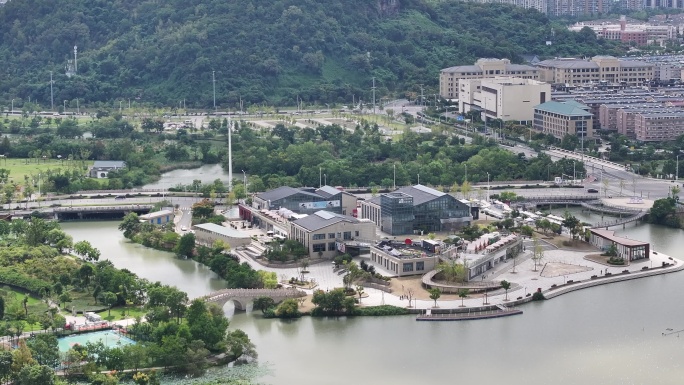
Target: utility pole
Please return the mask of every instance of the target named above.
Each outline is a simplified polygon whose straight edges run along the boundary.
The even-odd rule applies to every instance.
[[[216,98],[215,79],[215,71],[212,71],[212,75],[213,91],[213,105],[215,113],[216,113]]]
[[[396,164],[394,164],[393,167],[393,190],[396,190]]]
[[[319,167],[319,188],[323,187],[322,186],[322,169],[323,168]]]
[[[54,105],[53,88],[53,84],[52,71],[50,71],[50,82],[51,100],[51,111],[54,111]]]
[[[372,88],[373,106],[373,113],[375,116],[375,108],[376,104],[375,93],[376,89],[375,84],[375,77],[373,77],[372,80]]]
[[[231,192],[233,185],[233,180],[232,157],[232,122],[230,116],[228,118],[228,171],[229,175],[228,176],[229,180],[228,191]]]
[[[678,176],[679,172],[678,173],[679,165],[679,155],[677,155],[676,160],[676,171],[675,180],[679,181],[678,180]]]
[[[420,86],[421,92],[421,106],[423,106],[424,100],[424,89],[422,84],[418,85]]]

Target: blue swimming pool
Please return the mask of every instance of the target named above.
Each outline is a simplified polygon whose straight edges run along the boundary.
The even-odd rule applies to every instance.
[[[122,346],[136,343],[132,340],[112,330],[106,330],[102,331],[84,333],[61,338],[58,339],[59,351],[65,352],[75,345],[84,345],[89,342],[96,342],[101,341],[108,347]]]

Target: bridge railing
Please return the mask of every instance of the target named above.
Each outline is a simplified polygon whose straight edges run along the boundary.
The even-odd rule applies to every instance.
[[[93,211],[91,212],[100,211],[111,211],[130,210],[134,210],[138,209],[147,210],[151,209],[154,205],[120,205],[118,206],[87,206],[65,207],[57,207],[53,208],[53,212],[84,212]]]

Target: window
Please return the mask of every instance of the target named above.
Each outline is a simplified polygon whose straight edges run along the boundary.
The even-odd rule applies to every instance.
[[[412,272],[413,270],[413,263],[404,263],[403,266],[403,272]]]
[[[423,271],[424,269],[424,262],[416,262],[416,271]]]
[[[355,237],[358,237],[359,235],[359,231],[355,231]]]
[[[351,231],[347,231],[349,232],[344,232],[343,237],[344,240],[350,240],[351,238]]]
[[[323,252],[326,250],[326,246],[325,243],[318,243],[312,245],[313,252]]]
[[[328,238],[330,239],[334,239],[335,237],[335,233],[328,233]]]
[[[325,239],[325,234],[313,234],[312,239],[313,240],[318,240]]]
[[[328,245],[328,251],[331,251],[336,250],[336,243],[334,242],[329,242]]]

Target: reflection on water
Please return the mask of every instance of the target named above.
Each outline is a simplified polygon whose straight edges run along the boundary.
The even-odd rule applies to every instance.
[[[201,180],[203,184],[212,183],[218,178],[226,184],[228,183],[228,173],[218,164],[214,165],[207,165],[194,169],[181,169],[175,170],[162,174],[161,178],[159,181],[143,186],[142,189],[167,189],[181,184],[185,185],[192,184],[192,181],[197,179]],[[239,178],[243,178],[241,172]],[[234,178],[237,176],[234,173]]]
[[[235,312],[230,302],[224,307],[231,320],[231,328],[242,328],[257,346],[260,363],[269,369],[269,373],[258,381],[274,384],[379,384],[454,383],[504,383],[513,385],[558,384],[682,384],[684,341],[675,335],[661,336],[667,329],[684,330],[684,281],[682,272],[660,276],[597,287],[561,296],[550,301],[523,305],[524,315],[498,319],[460,322],[416,322],[414,316],[316,319],[309,317],[291,321],[263,319],[259,313]],[[63,223],[63,228],[77,240],[87,239],[102,251],[103,257],[146,278],[177,286],[195,297],[222,287],[222,282],[207,269],[191,261],[178,260],[169,253],[152,250],[126,242],[117,229],[118,222]],[[635,239],[651,241],[655,249],[674,256],[684,257],[679,249],[684,245],[684,231],[643,224],[618,228],[618,233]]]
[[[153,282],[157,281],[174,286],[188,293],[189,298],[195,298],[226,287],[224,281],[206,267],[192,260],[177,259],[173,253],[156,250],[132,243],[125,239],[118,229],[118,221],[93,221],[91,222],[61,222],[62,229],[73,237],[75,242],[82,240],[87,240],[102,252],[101,258],[111,260],[117,268],[125,268]]]

